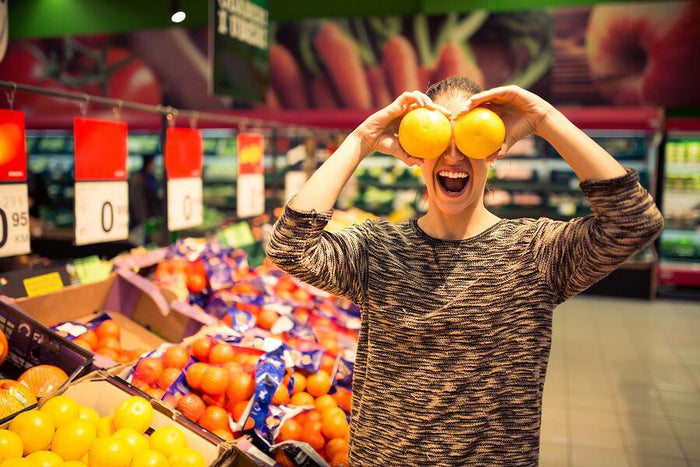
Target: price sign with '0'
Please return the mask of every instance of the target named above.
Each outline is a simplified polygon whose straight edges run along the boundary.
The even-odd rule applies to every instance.
[[[10,184],[0,184],[0,257],[30,253],[30,237],[28,207],[28,196],[27,185],[23,183],[14,183]]]
[[[173,231],[180,230],[201,225],[203,221],[202,179],[199,177],[187,177],[185,178],[172,178],[167,181],[167,206],[168,230]]]
[[[100,182],[75,182],[75,244],[80,245],[125,239],[129,237],[128,195],[128,185],[126,181],[104,181]]]

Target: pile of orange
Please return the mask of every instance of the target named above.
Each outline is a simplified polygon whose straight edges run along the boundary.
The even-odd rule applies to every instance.
[[[122,349],[121,342],[121,330],[118,324],[112,320],[106,320],[100,324],[97,328],[88,331],[75,338],[73,342],[86,349],[104,356],[118,363],[127,363],[136,360],[145,351],[142,349],[134,349],[130,350]]]
[[[229,421],[239,422],[246,411],[255,390],[255,366],[262,352],[251,349],[243,349],[208,338],[199,338],[191,342],[189,348],[177,346],[186,352],[188,358],[192,354],[198,361],[185,368],[185,379],[192,392],[183,396],[177,395],[166,401],[177,408],[185,416],[228,442],[234,438]],[[138,383],[160,381],[168,370],[166,366],[158,374],[158,364],[152,361],[144,363],[145,359],[138,363],[145,366],[139,371],[138,364],[134,373],[134,378]],[[245,429],[252,428],[253,419],[247,419]],[[153,395],[154,391],[162,396],[162,388],[148,392]]]
[[[340,387],[333,394],[329,394],[332,384],[330,376],[325,370],[320,370],[316,373],[305,376],[302,372],[296,372],[286,378],[278,388],[271,403],[278,405],[285,404],[307,407],[310,409],[285,422],[280,428],[276,442],[295,440],[305,442],[312,447],[333,466],[347,465],[347,445],[349,434],[349,424],[346,415],[350,413],[352,397],[351,391]],[[294,382],[291,396],[288,390],[289,378]]]
[[[146,357],[139,360],[134,369],[132,380],[132,384],[152,397],[156,399],[161,399],[165,392],[180,375],[189,361],[190,357],[189,351],[185,347],[178,345],[174,345],[167,348],[160,357]]]

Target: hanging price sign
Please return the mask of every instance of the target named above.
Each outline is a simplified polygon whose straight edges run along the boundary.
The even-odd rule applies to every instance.
[[[174,231],[200,225],[203,221],[203,202],[202,195],[203,187],[201,177],[190,177],[186,178],[168,179],[167,190],[168,220],[169,230]]]
[[[5,110],[0,110],[0,257],[30,253],[29,212],[28,191],[26,181],[26,171],[27,159],[26,155],[24,115],[21,111]]]
[[[264,162],[264,138],[262,134],[246,133],[240,133],[237,138],[238,156],[237,201],[237,217],[242,218],[252,217],[265,213]]]
[[[125,123],[76,118],[74,122],[75,159],[75,244],[80,245],[127,239],[129,235],[128,196],[128,185],[126,179],[127,145],[127,127]]]
[[[167,204],[168,230],[173,231],[199,226],[203,223],[202,170],[202,140],[200,130],[183,128],[168,128],[166,133],[165,158],[165,165],[167,177]]]

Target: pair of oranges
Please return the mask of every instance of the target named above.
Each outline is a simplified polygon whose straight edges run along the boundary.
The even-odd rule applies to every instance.
[[[398,135],[399,141],[403,149],[411,156],[426,159],[438,158],[449,146],[453,131],[451,124],[447,117],[439,111],[425,108],[417,108],[407,113],[402,119],[399,126]],[[491,110],[484,108],[476,108],[458,118],[454,127],[455,144],[460,151],[467,156],[474,159],[484,159],[499,149],[505,140],[505,125],[499,116]]]

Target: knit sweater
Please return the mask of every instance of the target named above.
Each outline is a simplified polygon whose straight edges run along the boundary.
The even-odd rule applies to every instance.
[[[591,205],[593,214],[566,222],[547,219],[503,219],[476,236],[456,241],[434,239],[421,230],[415,219],[395,225],[384,220],[367,221],[333,233],[323,230],[332,213],[302,212],[287,205],[273,231],[266,253],[280,268],[311,285],[349,299],[362,308],[361,327],[355,366],[350,448],[350,465],[537,465],[543,388],[551,340],[552,312],[557,305],[600,280],[659,234],[664,222],[649,193],[640,186],[637,173],[629,170],[625,176],[605,181],[586,180],[579,185]]]

